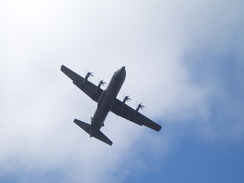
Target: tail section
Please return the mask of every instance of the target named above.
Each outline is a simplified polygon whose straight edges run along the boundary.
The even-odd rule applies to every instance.
[[[91,125],[88,124],[82,121],[75,119],[74,122],[75,123],[85,131],[89,134],[90,134],[91,137],[94,137],[98,139],[99,140],[103,141],[103,142],[108,144],[111,145],[112,145],[113,142],[107,137],[99,130],[97,131],[98,130],[93,130]]]

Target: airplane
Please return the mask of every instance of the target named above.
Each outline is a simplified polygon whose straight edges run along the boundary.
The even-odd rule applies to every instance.
[[[143,125],[148,127],[156,131],[161,131],[161,126],[143,115],[138,111],[144,107],[141,103],[135,110],[126,104],[127,101],[131,99],[127,95],[122,102],[118,98],[117,100],[117,96],[123,84],[126,77],[126,71],[124,66],[115,72],[114,73],[106,89],[104,90],[100,87],[106,83],[102,79],[97,86],[92,83],[87,79],[93,75],[93,73],[89,72],[87,74],[84,78],[68,68],[62,64],[61,71],[71,79],[73,83],[93,100],[97,103],[97,108],[91,120],[91,125],[77,119],[74,119],[74,123],[75,123],[90,135],[90,137],[93,137],[109,145],[114,143],[99,130],[104,126],[104,122],[107,116],[110,111],[124,118],[141,126]]]

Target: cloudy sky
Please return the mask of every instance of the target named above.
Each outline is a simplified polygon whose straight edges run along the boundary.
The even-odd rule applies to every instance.
[[[165,182],[204,182],[240,183],[244,182],[244,84],[243,80],[244,76],[244,0],[175,0],[171,1],[157,0],[146,1],[132,0],[68,0],[1,0],[0,5],[0,165],[0,182],[11,183],[34,182],[38,183],[45,182],[75,183],[82,182],[100,183]],[[97,105],[71,83],[71,81],[59,70],[62,63],[84,77],[89,69],[95,76],[89,80],[96,84],[102,79],[109,82],[113,72],[122,66],[126,66],[127,78],[118,96],[121,101],[126,94],[133,98],[128,104],[135,108],[140,101],[147,107],[141,112],[164,127],[159,133],[131,123],[110,113],[105,122],[105,127],[101,130],[115,143],[111,147],[92,138],[72,122],[74,118],[89,122]]]

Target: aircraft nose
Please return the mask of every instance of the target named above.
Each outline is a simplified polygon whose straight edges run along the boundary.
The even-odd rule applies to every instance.
[[[126,73],[125,66],[121,67],[118,71],[120,74],[118,75],[126,75]]]
[[[125,67],[124,65],[121,69],[121,70],[125,71]]]
[[[119,70],[115,71],[121,74],[123,73],[124,76],[126,73],[125,66],[123,66],[123,68],[122,66]]]

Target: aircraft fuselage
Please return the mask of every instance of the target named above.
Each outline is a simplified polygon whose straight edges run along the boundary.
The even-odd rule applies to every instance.
[[[97,104],[97,108],[92,119],[91,123],[92,131],[90,135],[92,136],[93,133],[96,133],[97,130],[98,132],[103,125],[104,127],[104,122],[115,101],[118,94],[124,82],[126,76],[126,72],[125,67],[122,67],[122,68],[115,72],[111,80],[110,81],[106,90],[104,90]]]
[[[126,72],[125,67],[120,68],[119,70],[115,72],[110,81],[107,88],[104,90],[100,88],[104,83],[104,80],[100,81],[98,85],[95,85],[88,80],[89,76],[92,76],[92,73],[88,72],[84,78],[78,74],[66,67],[67,66],[61,65],[61,71],[71,79],[76,86],[80,89],[94,101],[97,102],[97,107],[95,112],[91,120],[91,124],[89,124],[77,119],[74,119],[74,123],[76,124],[92,137],[93,137],[109,145],[114,143],[104,134],[99,130],[104,126],[104,122],[109,112],[110,111],[117,115],[126,119],[136,124],[141,126],[143,125],[156,131],[161,131],[161,126],[140,113],[139,114],[139,109],[145,107],[140,103],[136,109],[132,108],[126,104],[125,105],[126,101],[130,100],[129,96],[127,96],[121,101],[116,98],[124,82],[126,76]]]

